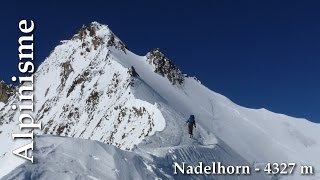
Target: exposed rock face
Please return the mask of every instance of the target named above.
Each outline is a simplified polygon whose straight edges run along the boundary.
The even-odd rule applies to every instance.
[[[11,85],[8,85],[4,83],[6,82],[2,81],[0,83],[0,102],[7,103],[7,102],[11,95],[13,95],[14,89],[15,88]]]
[[[128,73],[129,73],[131,77],[139,77],[139,74],[138,74],[133,66],[131,66],[128,71]]]
[[[178,84],[183,84],[184,80],[184,75],[179,68],[170,61],[160,50],[161,49],[156,48],[149,52],[146,56],[149,63],[153,65],[155,69],[154,72],[155,72],[167,78],[173,85]]]
[[[93,51],[92,50],[92,45],[94,50],[97,50],[99,46],[105,44],[109,47],[113,47],[126,53],[126,47],[124,43],[119,39],[117,38],[113,32],[109,29],[109,33],[106,35],[97,34],[97,33],[101,28],[105,28],[106,27],[98,23],[94,22],[87,26],[83,25],[81,29],[79,31],[73,38],[74,39],[80,39],[82,42],[82,48],[87,52]]]

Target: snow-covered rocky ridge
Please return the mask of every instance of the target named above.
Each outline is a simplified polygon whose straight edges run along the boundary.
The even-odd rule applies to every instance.
[[[255,110],[242,107],[235,104],[225,97],[210,90],[194,79],[186,76],[167,58],[157,49],[151,51],[145,56],[139,56],[127,50],[123,42],[110,31],[109,27],[95,22],[86,27],[82,27],[78,33],[70,40],[62,41],[39,67],[35,75],[35,119],[43,123],[43,131],[37,134],[47,134],[94,140],[113,145],[120,149],[105,145],[106,152],[96,155],[111,154],[123,154],[148,159],[143,161],[151,166],[152,171],[133,170],[132,173],[138,173],[143,180],[149,177],[160,177],[164,179],[181,178],[172,174],[172,161],[195,163],[199,161],[209,162],[220,160],[227,164],[251,165],[255,163],[280,162],[293,162],[320,167],[320,158],[317,158],[320,151],[320,125],[308,121],[270,112],[264,109]],[[19,132],[17,121],[19,115],[17,111],[11,110],[11,106],[16,103],[18,97],[12,96],[0,111],[0,140],[2,145],[0,151],[0,177],[4,176],[23,162],[11,153],[14,148],[19,147],[19,142],[12,142],[11,137],[11,132]],[[191,114],[195,114],[197,122],[197,129],[195,129],[195,139],[188,139],[184,125],[185,119]],[[239,179],[267,179],[269,178],[258,174],[253,176],[240,176]],[[61,144],[61,139],[56,137],[46,137],[51,144]],[[48,161],[47,167],[55,159],[48,159],[44,157],[38,159],[38,165],[45,164],[44,160]],[[31,167],[13,170],[10,175],[30,170]],[[72,147],[57,148],[53,145],[51,149],[58,153]],[[75,146],[83,141],[68,139],[68,144]],[[113,169],[124,168],[124,166],[105,163]],[[238,179],[237,176],[223,176],[216,179]],[[40,138],[38,145],[43,146],[51,146]],[[191,176],[190,179],[204,179],[213,177]],[[296,173],[294,177],[289,176],[284,178],[295,179],[303,179]],[[83,147],[99,144],[95,142],[87,142]],[[127,179],[116,175],[109,179]],[[49,174],[48,169],[42,168],[44,174]],[[307,179],[317,178],[317,176],[303,177]],[[67,165],[62,168],[72,172]],[[124,152],[119,149],[128,150],[134,152]],[[154,174],[146,177],[144,173]],[[48,177],[34,176],[43,179]],[[96,178],[100,180],[103,174]],[[166,161],[162,159],[171,159],[171,161]],[[21,166],[30,166],[26,164]]]

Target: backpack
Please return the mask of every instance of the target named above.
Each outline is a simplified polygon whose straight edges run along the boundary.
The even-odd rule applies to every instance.
[[[195,119],[194,115],[191,115],[188,120],[187,122],[191,124],[194,124],[195,123]]]

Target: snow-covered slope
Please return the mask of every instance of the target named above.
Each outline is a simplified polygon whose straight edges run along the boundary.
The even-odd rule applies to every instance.
[[[73,138],[43,137],[37,137],[37,143],[36,150],[34,154],[38,162],[33,165],[24,164],[19,167],[13,172],[3,178],[4,179],[13,179],[17,180],[34,179],[44,179],[48,180],[65,179],[91,179],[95,180],[100,179],[147,179],[147,177],[157,177],[147,165],[142,158],[130,152],[122,151],[114,146],[108,145],[100,142],[77,139]],[[141,164],[138,166],[135,164]]]
[[[320,151],[320,125],[308,121],[270,112],[264,109],[255,110],[242,107],[235,104],[225,97],[210,90],[193,78],[185,76],[160,50],[154,49],[145,56],[139,56],[126,49],[125,44],[115,36],[107,26],[94,22],[90,26],[81,28],[79,32],[71,40],[63,41],[40,66],[35,75],[35,119],[43,123],[43,131],[37,134],[48,134],[95,140],[113,145],[123,150],[133,150],[133,156],[150,156],[161,159],[152,162],[155,167],[168,168],[165,172],[156,173],[159,177],[168,178],[180,178],[169,173],[172,168],[169,161],[160,160],[169,157],[176,161],[197,162],[201,160],[207,162],[221,160],[228,164],[248,164],[274,162],[293,162],[312,165],[316,167],[320,167],[320,158],[317,158]],[[17,124],[18,112],[10,108],[17,100],[17,96],[12,96],[0,112],[0,140],[4,145],[0,150],[0,160],[5,163],[0,164],[0,178],[23,162],[19,159],[13,157],[11,151],[19,144],[11,140],[10,133],[19,131]],[[196,115],[197,127],[195,131],[195,139],[188,139],[184,125],[185,119],[191,114]],[[266,177],[260,174],[254,176],[240,176],[235,178],[246,179],[262,179]],[[80,140],[66,140],[72,143],[80,143]],[[52,144],[58,143],[62,139],[57,139],[57,143],[52,137]],[[117,154],[124,152],[119,150],[111,150]],[[195,176],[190,178],[201,179],[206,177]],[[109,164],[113,168],[119,168],[115,164]],[[308,180],[318,176],[306,176]],[[296,173],[295,179],[303,178]],[[13,174],[24,170],[19,168]],[[37,162],[43,163],[44,157]],[[171,157],[172,152],[178,153]],[[225,180],[233,177],[226,176]]]
[[[242,163],[241,158],[232,156],[233,154],[226,156],[221,160],[219,154],[223,153],[223,149],[207,150],[211,147],[193,145],[181,147],[178,149],[170,148],[166,154],[162,156],[156,156],[144,153],[140,151],[132,152],[124,151],[119,149],[114,146],[95,141],[91,141],[73,138],[41,136],[36,138],[36,150],[34,155],[38,161],[34,164],[25,163],[18,167],[12,172],[3,177],[2,179],[11,180],[40,179],[50,180],[63,179],[85,179],[102,180],[106,179],[110,180],[115,179],[127,180],[136,179],[205,179],[205,177],[194,176],[172,175],[172,169],[171,165],[173,161],[192,163],[199,160],[205,162],[209,162],[206,157],[210,156],[216,160],[228,163],[232,162],[237,164]],[[215,179],[239,179],[235,176],[232,176],[218,175]],[[264,179],[254,173],[251,177],[248,176],[241,179]],[[162,149],[158,149],[159,152],[167,152]],[[195,150],[198,153],[194,154]]]

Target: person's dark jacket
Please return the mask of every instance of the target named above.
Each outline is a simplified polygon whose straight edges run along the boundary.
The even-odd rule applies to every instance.
[[[195,119],[194,115],[190,115],[189,119],[185,122],[190,126],[192,126],[196,127]]]

